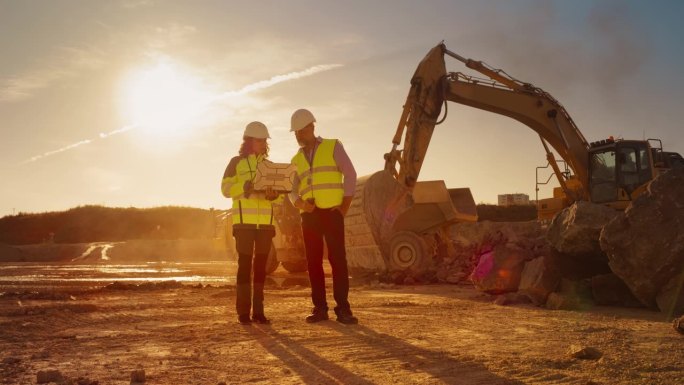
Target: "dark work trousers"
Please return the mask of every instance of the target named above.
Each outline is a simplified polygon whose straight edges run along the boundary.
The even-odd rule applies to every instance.
[[[308,266],[308,271],[312,292],[312,300],[314,307],[328,310],[326,297],[325,280],[323,268],[324,238],[328,249],[328,257],[332,270],[334,299],[337,305],[335,310],[350,309],[350,305],[348,301],[349,281],[345,247],[344,218],[339,210],[315,208],[311,213],[302,213],[302,228]]]
[[[238,256],[238,266],[236,280],[236,308],[238,315],[245,315],[249,316],[251,307],[254,314],[264,314],[263,300],[264,296],[265,268],[274,232],[255,229],[246,229],[234,230],[234,234]],[[252,265],[254,269],[253,274],[253,294],[250,280],[252,273]]]

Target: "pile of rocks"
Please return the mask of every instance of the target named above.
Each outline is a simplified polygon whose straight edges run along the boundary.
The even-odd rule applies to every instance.
[[[634,200],[624,212],[586,202],[578,202],[558,214],[546,230],[531,223],[493,223],[461,224],[454,226],[451,236],[454,250],[449,250],[437,272],[439,279],[449,282],[469,277],[479,290],[492,294],[518,293],[537,305],[557,309],[576,309],[593,304],[628,306],[644,306],[656,308],[672,317],[684,314],[684,168],[671,170],[661,175],[648,185],[647,191]]]

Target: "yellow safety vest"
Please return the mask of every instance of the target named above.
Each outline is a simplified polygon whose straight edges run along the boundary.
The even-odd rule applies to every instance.
[[[319,143],[314,155],[313,163],[311,165],[301,149],[293,158],[292,161],[297,167],[297,172],[299,179],[299,195],[304,201],[313,198],[316,206],[324,209],[341,205],[344,196],[343,181],[343,175],[339,170],[334,158],[334,149],[337,142],[337,139],[324,139]]]
[[[257,156],[251,153],[248,157],[240,159],[236,166],[236,173],[232,176],[226,176],[222,181],[222,190],[224,195],[231,197],[233,201],[232,210],[232,222],[234,226],[239,224],[258,225],[273,225],[273,209],[272,202],[264,198],[264,193],[252,192],[247,199],[244,195],[244,186],[245,182],[254,180],[258,163],[266,158],[262,155]]]

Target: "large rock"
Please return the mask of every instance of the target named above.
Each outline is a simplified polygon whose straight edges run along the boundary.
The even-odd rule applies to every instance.
[[[544,233],[538,221],[520,222],[496,222],[484,221],[475,223],[459,223],[450,227],[447,236],[449,240],[447,249],[438,251],[436,266],[437,270],[436,276],[438,281],[443,282],[456,283],[467,279],[480,261],[481,256],[492,251],[498,246],[503,246],[517,250],[521,250],[527,255],[532,256],[547,255],[549,250],[544,237]]]
[[[684,286],[684,271],[674,277],[665,285],[661,289],[656,297],[656,302],[659,309],[670,317],[677,317],[684,314],[684,290],[682,289]]]
[[[581,255],[602,255],[603,253],[600,247],[599,240],[600,233],[605,224],[606,224],[620,213],[615,210],[605,206],[582,201],[578,201],[555,216],[550,225],[547,232],[546,237],[549,243],[558,251],[562,253],[574,256]]]
[[[512,248],[505,245],[499,245],[492,250],[481,255],[478,265],[473,271],[470,277],[475,286],[481,291],[492,294],[498,294],[517,291],[520,281],[525,262],[531,259],[530,254],[524,249],[516,248]]]
[[[590,278],[596,275],[606,274],[611,272],[608,262],[607,256],[603,255],[590,254],[580,255],[574,255],[564,254],[552,248],[550,254],[562,277],[571,280],[580,280]]]
[[[591,278],[591,285],[592,293],[595,304],[600,305],[635,307],[641,307],[643,306],[634,296],[629,289],[621,279],[613,273],[598,275]]]
[[[459,249],[477,248],[481,246],[504,244],[510,244],[516,247],[529,247],[533,242],[531,241],[544,236],[540,223],[536,221],[520,222],[498,222],[484,221],[473,223],[459,223],[450,227],[450,232],[449,237],[454,246]]]
[[[683,313],[682,304],[670,303],[681,297],[683,287],[673,281],[684,270],[684,168],[670,170],[653,180],[648,186],[646,191],[636,199],[632,203],[626,210],[604,227],[600,237],[601,248],[607,253],[611,270],[622,279],[636,297],[644,304],[651,307],[657,307],[662,311],[670,313]],[[661,300],[656,302],[660,294]]]
[[[574,281],[562,278],[557,291],[549,294],[545,306],[546,308],[556,310],[581,310],[586,309],[592,306],[593,302],[589,280]]]
[[[552,292],[554,293],[550,293],[545,304],[545,308],[553,310],[581,310],[582,308],[580,300],[577,297],[556,292]]]
[[[599,274],[610,273],[607,257],[600,247],[599,239],[602,227],[620,213],[615,210],[606,206],[579,201],[562,211],[554,218],[547,231],[546,238],[552,248],[563,277],[575,280],[587,278]]]
[[[551,257],[543,256],[534,259],[526,263],[522,272],[521,280],[519,285],[518,292],[531,300],[533,304],[540,306],[546,303],[548,297],[558,286],[560,282],[561,276],[557,266]]]

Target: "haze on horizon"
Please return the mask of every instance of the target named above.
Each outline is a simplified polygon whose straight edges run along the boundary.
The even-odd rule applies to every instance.
[[[528,0],[446,1],[263,1],[165,1],[147,0],[31,2],[0,0],[0,179],[0,216],[23,212],[63,210],[84,204],[145,207],[170,205],[227,208],[231,203],[220,195],[220,180],[228,160],[237,153],[245,124],[257,119],[269,126],[272,161],[288,162],[298,147],[289,130],[289,117],[295,109],[306,107],[317,116],[317,134],[342,140],[361,177],[383,168],[383,154],[389,151],[414,69],[430,48],[444,40],[449,49],[465,57],[481,60],[517,78],[543,88],[563,104],[589,142],[611,136],[628,139],[660,138],[666,150],[684,152],[684,140],[677,117],[684,97],[684,50],[682,46],[684,3],[676,1],[574,1]],[[476,202],[495,203],[498,193],[525,193],[535,199],[535,167],[547,164],[538,136],[532,130],[508,118],[450,103],[446,122],[436,128],[421,174],[420,180],[444,179],[449,187],[470,187]],[[447,70],[471,73],[461,63],[447,58]],[[551,185],[539,191],[540,198],[551,196]]]

